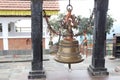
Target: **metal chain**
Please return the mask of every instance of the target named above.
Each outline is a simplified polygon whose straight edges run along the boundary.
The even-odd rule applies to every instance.
[[[71,5],[70,2],[70,0],[69,1],[69,5]]]

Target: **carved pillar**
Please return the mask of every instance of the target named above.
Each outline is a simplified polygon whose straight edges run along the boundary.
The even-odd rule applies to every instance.
[[[108,1],[110,0],[95,0],[95,5],[94,3],[95,11],[95,23],[94,21],[95,25],[94,33],[93,42],[93,50],[92,59],[92,63],[89,67],[88,69],[89,73],[93,75],[93,76],[102,75],[106,75],[110,74],[108,73],[106,68],[105,67],[105,61],[104,56],[105,56],[106,38],[105,28],[106,24],[106,18],[108,7]]]
[[[43,60],[42,45],[42,34],[43,30],[42,32],[43,22],[42,11],[42,7],[43,1],[41,0],[31,0],[32,2],[31,6],[32,14],[31,13],[32,21],[32,30],[31,34],[32,42],[33,54],[32,69],[32,70],[29,74],[28,78],[30,79],[41,78],[45,78],[46,77],[43,70]]]

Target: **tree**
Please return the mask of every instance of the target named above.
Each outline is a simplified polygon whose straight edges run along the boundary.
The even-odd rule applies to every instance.
[[[51,26],[54,30],[58,31],[61,26],[61,20],[63,19],[64,15],[62,12],[61,14],[52,16],[49,20]]]
[[[92,35],[93,33],[94,23],[94,19],[91,19],[91,22],[89,21],[90,19],[85,17],[81,17],[80,15],[76,17],[78,18],[76,19],[80,20],[80,22],[78,26],[79,32],[80,33],[86,32],[86,34],[88,34]],[[50,19],[50,23],[53,29],[57,31],[59,31],[61,26],[61,22],[64,16],[64,14],[63,13],[59,14],[59,15],[55,17]],[[109,15],[107,15],[106,28],[106,33],[110,34],[110,31],[113,26],[114,21],[116,20]],[[82,34],[81,33],[81,35],[82,35]]]
[[[80,25],[79,29],[80,33],[82,31],[86,31],[87,34],[91,34],[92,36],[93,32],[94,24],[94,19],[92,19],[90,25],[89,22],[89,18],[84,18],[86,17],[81,18],[80,16],[77,17],[81,19],[80,23],[79,27]],[[110,34],[110,31],[113,26],[113,24],[115,20],[114,18],[113,18],[109,15],[107,15],[106,28],[106,33]]]
[[[106,27],[106,31],[109,35],[110,33],[110,31],[113,26],[113,24],[115,21],[116,20],[109,15],[107,15]]]
[[[86,32],[86,34],[88,34],[92,35],[93,31],[93,27],[94,23],[93,18],[91,22],[89,22],[89,18],[78,16],[79,20],[80,18],[79,31],[81,33]]]

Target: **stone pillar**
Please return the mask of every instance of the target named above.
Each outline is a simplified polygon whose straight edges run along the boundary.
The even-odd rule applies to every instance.
[[[32,2],[31,6],[32,14],[31,13],[32,21],[31,19],[32,23],[32,30],[31,34],[32,42],[33,54],[32,69],[32,70],[29,74],[28,78],[30,79],[45,78],[45,76],[46,78],[45,73],[43,69],[43,59],[42,44],[42,34],[43,30],[42,32],[43,23],[42,10],[42,8],[43,0],[31,0]]]
[[[2,29],[3,33],[2,31],[3,41],[3,48],[4,50],[8,50],[8,23],[2,23]]]
[[[105,67],[105,58],[104,60],[105,53],[106,35],[105,30],[106,22],[106,18],[108,7],[108,1],[110,0],[95,0],[95,6],[94,4],[95,8],[95,14],[94,12],[95,16],[95,23],[94,21],[95,25],[94,31],[93,42],[93,49],[92,60],[92,64],[90,65],[88,69],[89,73],[93,75],[94,76],[106,75],[110,74],[108,73],[106,68]]]

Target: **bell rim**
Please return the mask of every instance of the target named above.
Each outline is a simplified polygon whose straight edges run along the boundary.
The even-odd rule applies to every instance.
[[[82,59],[77,61],[71,62],[64,61],[55,57],[54,60],[61,63],[70,64],[79,63],[84,61],[84,59]]]

